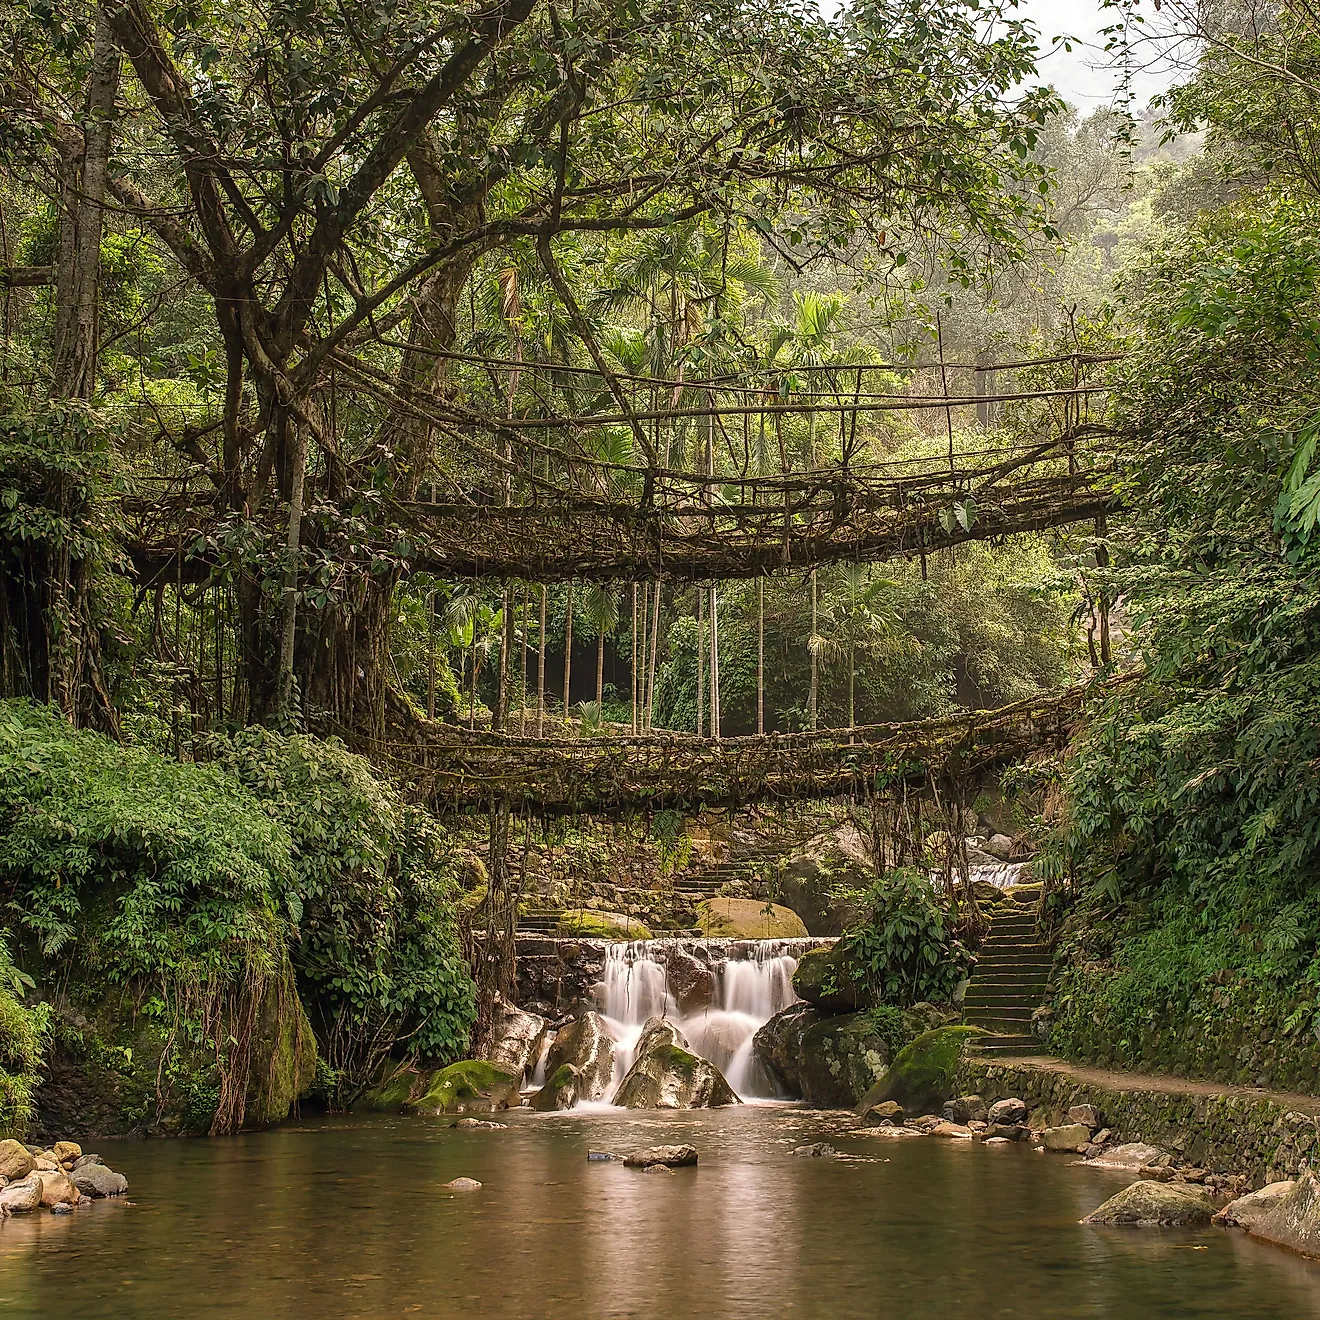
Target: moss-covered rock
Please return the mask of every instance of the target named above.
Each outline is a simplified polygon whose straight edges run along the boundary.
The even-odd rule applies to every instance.
[[[784,906],[755,899],[715,898],[699,903],[697,909],[698,924],[704,936],[718,938],[771,939],[806,938],[808,931],[798,914]]]
[[[531,1099],[530,1106],[534,1110],[546,1112],[572,1109],[582,1097],[582,1071],[576,1065],[565,1063],[552,1071],[545,1084]]]
[[[797,1004],[783,1011],[758,1031],[753,1044],[755,1054],[786,1093],[822,1107],[853,1107],[885,1075],[891,1055],[890,1045],[870,1014],[825,1015],[811,1005]]]
[[[800,957],[793,979],[794,989],[800,998],[827,1013],[853,1013],[871,1006],[871,995],[854,983],[847,952],[841,941],[833,945],[807,951]]]
[[[421,1114],[454,1114],[488,1112],[506,1108],[518,1103],[518,1079],[505,1069],[485,1061],[469,1059],[424,1075],[422,1086],[405,1104],[404,1109]]]
[[[857,1107],[859,1113],[864,1113],[872,1106],[888,1100],[897,1101],[908,1115],[939,1114],[944,1104],[956,1094],[958,1066],[968,1042],[989,1034],[980,1028],[967,1026],[946,1026],[921,1034],[899,1051],[885,1075],[867,1092]]]
[[[571,909],[563,912],[557,925],[558,934],[609,940],[644,940],[654,938],[650,929],[637,919],[620,913],[585,909]]]
[[[292,967],[286,967],[283,975],[268,982],[256,1013],[251,1040],[247,1088],[241,1127],[250,1128],[276,1124],[287,1118],[296,1101],[307,1092],[316,1075],[317,1049],[313,1032],[298,994]]]
[[[614,1103],[622,1107],[680,1109],[715,1107],[739,1103],[737,1096],[719,1070],[707,1060],[691,1053],[687,1041],[671,1022],[654,1018],[644,1029],[637,1043],[637,1057],[615,1093]]]
[[[814,836],[788,854],[780,865],[774,888],[775,899],[799,915],[808,934],[815,936],[837,936],[855,922],[860,914],[857,897],[873,884],[874,872],[869,847],[861,834],[851,822],[845,822]]]

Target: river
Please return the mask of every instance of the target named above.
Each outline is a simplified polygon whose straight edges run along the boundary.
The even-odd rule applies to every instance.
[[[317,1121],[235,1138],[102,1144],[102,1154],[131,1180],[129,1201],[101,1201],[67,1216],[18,1215],[0,1224],[0,1317],[271,1318],[481,1317],[592,1320],[596,1317],[860,1317],[901,1320],[1154,1320],[1160,1319],[1320,1320],[1320,1268],[1230,1232],[1093,1229],[1077,1222],[1127,1179],[1025,1149],[848,1134],[848,1115],[781,1105],[747,1105],[713,1112],[506,1113],[507,1130],[455,1130],[442,1119],[377,1117]],[[702,1152],[698,1168],[654,1176],[585,1158],[588,1151],[686,1140]],[[795,1158],[795,1145],[831,1141],[844,1159]],[[464,1174],[485,1184],[479,1191],[452,1194],[440,1185]]]

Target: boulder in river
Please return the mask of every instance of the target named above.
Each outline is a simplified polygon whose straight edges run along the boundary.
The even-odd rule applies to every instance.
[[[838,1157],[838,1152],[828,1143],[818,1142],[795,1147],[792,1153],[795,1157],[812,1158],[822,1158],[833,1159]]]
[[[1043,1136],[1043,1144],[1046,1151],[1079,1153],[1084,1152],[1090,1143],[1090,1129],[1082,1124],[1067,1124],[1045,1129]]]
[[[456,1191],[468,1191],[481,1189],[483,1185],[480,1181],[467,1177],[459,1177],[442,1184],[445,1188]]]
[[[824,1107],[852,1107],[884,1076],[891,1057],[888,1044],[865,1013],[828,1016],[808,1004],[794,1004],[774,1017],[756,1033],[752,1049],[783,1090],[812,1104]]]
[[[605,1093],[612,1079],[614,1060],[614,1044],[605,1027],[604,1020],[599,1013],[589,1011],[562,1028],[551,1043],[546,1059],[546,1076],[550,1079],[563,1065],[570,1065],[578,1070],[576,1093],[578,1100],[600,1100]]]
[[[1087,1224],[1133,1226],[1166,1226],[1189,1227],[1209,1224],[1215,1209],[1204,1187],[1186,1184],[1163,1183],[1144,1180],[1132,1184],[1112,1197],[1081,1222]]]
[[[1289,1180],[1273,1183],[1233,1201],[1221,1209],[1214,1217],[1213,1222],[1218,1226],[1252,1229],[1275,1209],[1279,1201],[1292,1192],[1296,1182]]]
[[[62,1166],[67,1166],[71,1165],[82,1156],[82,1149],[78,1143],[70,1141],[57,1141],[52,1148],[52,1153],[58,1163]]]
[[[948,1121],[963,1125],[975,1122],[988,1123],[988,1110],[983,1098],[978,1095],[972,1094],[959,1097],[948,1102],[943,1108],[942,1117]]]
[[[703,936],[742,939],[780,939],[807,938],[808,932],[800,917],[789,908],[757,899],[713,898],[697,904],[697,920]]]
[[[1320,1183],[1309,1169],[1303,1172],[1288,1192],[1278,1198],[1271,1210],[1247,1229],[1252,1236],[1287,1248],[1306,1257],[1320,1257]]]
[[[581,1070],[573,1064],[564,1063],[548,1074],[546,1084],[532,1096],[529,1105],[534,1110],[545,1112],[560,1111],[573,1108],[583,1098],[582,1089],[583,1076]]]
[[[885,1100],[896,1100],[908,1115],[938,1114],[952,1096],[957,1069],[967,1042],[988,1035],[983,1029],[969,1026],[946,1026],[920,1035],[899,1051],[887,1072],[864,1097],[858,1109],[859,1114]]]
[[[590,939],[612,940],[648,940],[653,938],[651,930],[637,918],[621,913],[585,908],[568,910],[562,913],[557,924],[558,934]]]
[[[40,1204],[46,1207],[52,1207],[65,1204],[76,1205],[81,1198],[81,1194],[68,1175],[61,1170],[40,1170],[29,1176],[39,1182],[41,1187]]]
[[[441,1114],[486,1113],[507,1108],[518,1102],[518,1078],[510,1071],[483,1060],[467,1060],[423,1075],[422,1087],[410,1097],[404,1107],[411,1112],[434,1115]]]
[[[113,1197],[126,1194],[128,1187],[127,1179],[123,1175],[113,1171],[102,1164],[88,1164],[70,1173],[71,1180],[80,1193],[95,1198]]]
[[[1168,1153],[1156,1147],[1138,1142],[1124,1144],[1107,1150],[1100,1156],[1087,1162],[1097,1167],[1132,1170],[1171,1163],[1171,1158]]]
[[[641,1149],[631,1152],[624,1157],[623,1163],[628,1167],[645,1169],[655,1165],[663,1165],[671,1168],[695,1166],[698,1161],[698,1153],[695,1147],[687,1144],[680,1145],[667,1145]]]
[[[25,1178],[35,1167],[34,1157],[24,1145],[16,1140],[8,1139],[0,1141],[0,1177],[12,1182]]]
[[[874,1104],[865,1109],[860,1115],[862,1123],[867,1126],[901,1126],[904,1122],[905,1115],[901,1106],[895,1101],[890,1100]]]
[[[34,1173],[24,1178],[12,1183],[0,1190],[0,1219],[7,1214],[27,1213],[34,1211],[41,1205],[42,1185]]]
[[[493,1009],[490,1042],[486,1055],[489,1061],[521,1079],[536,1058],[548,1024],[543,1017],[524,1011],[500,996],[496,995]]]
[[[644,1028],[638,1042],[636,1058],[614,1096],[614,1103],[622,1107],[678,1109],[715,1107],[740,1103],[738,1098],[718,1069],[710,1062],[692,1053],[686,1040],[673,1024],[661,1019],[652,1019]]]
[[[1020,1098],[1011,1097],[998,1101],[989,1108],[986,1121],[992,1125],[1016,1125],[1024,1122],[1027,1115],[1027,1106]]]
[[[666,975],[668,988],[684,1017],[703,1012],[715,1005],[717,989],[716,976],[711,968],[675,944],[666,957]]]

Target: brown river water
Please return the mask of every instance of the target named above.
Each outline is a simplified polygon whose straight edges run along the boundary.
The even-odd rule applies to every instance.
[[[1230,1232],[1096,1229],[1077,1222],[1127,1179],[1022,1149],[848,1135],[848,1116],[780,1105],[681,1114],[608,1110],[558,1115],[511,1112],[506,1131],[454,1130],[441,1120],[384,1117],[319,1121],[231,1139],[101,1144],[101,1154],[131,1180],[129,1201],[103,1201],[70,1215],[13,1217],[0,1225],[0,1318],[235,1317],[305,1320],[422,1316],[592,1320],[596,1317],[866,1317],[870,1320],[1054,1320],[1231,1317],[1236,1320],[1320,1320],[1320,1268]],[[587,1151],[689,1140],[701,1150],[699,1167],[663,1177],[587,1160]],[[794,1158],[794,1145],[830,1140],[845,1159]],[[440,1184],[464,1174],[485,1184],[478,1192],[450,1193]]]

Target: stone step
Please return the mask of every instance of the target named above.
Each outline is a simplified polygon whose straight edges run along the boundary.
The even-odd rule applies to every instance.
[[[998,1036],[982,1039],[976,1047],[984,1053],[998,1054],[1031,1055],[1043,1053],[1043,1047],[1035,1038],[1028,1035],[1021,1034],[1010,1036]]]

